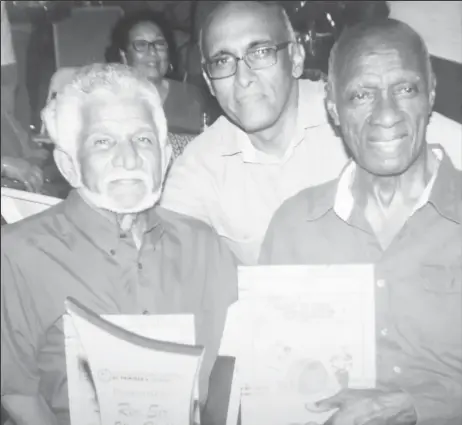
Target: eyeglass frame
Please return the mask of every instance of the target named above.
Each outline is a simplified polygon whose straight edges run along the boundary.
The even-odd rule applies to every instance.
[[[131,45],[136,52],[140,53],[144,53],[149,52],[151,46],[152,47],[153,47],[156,52],[160,51],[161,52],[167,52],[169,49],[168,43],[165,39],[161,39],[153,41],[149,41],[141,39],[137,39],[139,40],[132,40]],[[140,50],[135,47],[137,42],[141,42],[146,43],[146,49],[144,50]],[[159,50],[158,45],[159,41],[165,43],[165,48],[161,47]]]
[[[285,41],[274,45],[265,45],[253,48],[254,47],[248,48],[246,52],[241,56],[239,57],[231,53],[225,53],[234,59],[235,68],[233,73],[224,77],[212,77],[207,67],[212,61],[209,59],[205,59],[202,63],[202,68],[206,73],[210,80],[218,80],[228,78],[235,75],[237,73],[238,65],[239,61],[243,61],[249,69],[253,70],[257,70],[266,69],[276,65],[278,61],[278,57],[277,53],[282,50],[288,47],[291,44],[296,42],[292,41]],[[246,58],[252,49],[256,50],[259,48],[270,48],[275,50],[275,56],[274,63],[268,66],[260,68],[253,68],[247,63]]]

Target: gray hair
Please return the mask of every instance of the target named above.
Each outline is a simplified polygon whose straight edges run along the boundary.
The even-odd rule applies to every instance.
[[[329,56],[328,69],[328,82],[327,86],[328,90],[332,90],[335,83],[335,79],[339,66],[338,62],[339,52],[342,52],[349,47],[352,43],[356,43],[360,40],[370,36],[374,31],[376,34],[385,33],[387,34],[399,31],[403,32],[414,39],[420,48],[424,60],[426,65],[426,72],[429,83],[433,75],[433,71],[429,53],[426,44],[420,35],[408,25],[403,22],[390,18],[380,19],[381,20],[370,21],[358,24],[350,28],[346,28],[341,35],[332,48]]]
[[[259,1],[258,4],[265,7],[273,7],[278,9],[279,17],[284,25],[288,40],[286,41],[297,42],[297,35],[285,9],[279,2],[275,1]],[[201,57],[201,61],[204,62],[205,58],[204,49],[204,29],[206,29],[210,23],[217,9],[221,7],[227,7],[225,6],[231,2],[225,1],[227,2],[222,2],[222,4],[218,6],[209,14],[201,28],[199,34],[198,43]]]
[[[78,136],[81,130],[81,109],[86,100],[97,91],[104,90],[113,94],[128,93],[146,101],[150,107],[157,132],[159,143],[162,149],[167,143],[167,124],[160,96],[154,85],[134,69],[122,64],[102,64],[96,63],[79,69],[70,83],[64,86],[46,106],[42,112],[42,119],[46,129],[52,141],[58,149],[74,155],[78,150]]]

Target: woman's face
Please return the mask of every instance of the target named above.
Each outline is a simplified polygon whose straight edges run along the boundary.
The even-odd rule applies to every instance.
[[[143,73],[148,78],[155,81],[160,80],[166,75],[169,65],[169,58],[168,45],[164,36],[160,28],[152,22],[141,22],[136,25],[129,31],[128,44],[125,52],[121,52],[125,63],[135,68]]]

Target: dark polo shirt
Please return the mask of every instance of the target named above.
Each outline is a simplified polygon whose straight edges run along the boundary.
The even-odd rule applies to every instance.
[[[462,421],[462,331],[462,173],[455,168],[444,154],[428,201],[412,215],[389,247],[383,250],[361,211],[355,207],[347,220],[340,217],[335,209],[338,185],[338,180],[305,190],[285,202],[276,213],[268,229],[260,257],[260,264],[342,264],[367,263],[375,265],[376,285],[377,385],[389,388],[401,388],[413,396],[419,419],[418,425],[460,425]]]
[[[60,425],[69,424],[69,418],[62,317],[65,297],[71,296],[100,314],[194,313],[196,320],[197,343],[207,346],[201,378],[201,391],[206,386],[220,343],[227,307],[237,299],[237,278],[234,258],[211,229],[201,222],[160,208],[150,211],[147,217],[148,226],[141,249],[137,250],[131,235],[120,235],[117,226],[89,206],[76,192],[72,192],[66,200],[42,213],[14,224],[2,226],[1,247],[1,335],[2,367],[1,388],[2,394],[42,394],[58,418]]]

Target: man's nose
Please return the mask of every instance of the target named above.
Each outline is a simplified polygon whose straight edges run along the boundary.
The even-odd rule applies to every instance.
[[[115,167],[119,168],[123,168],[127,170],[134,170],[142,166],[142,159],[138,151],[137,147],[135,143],[131,141],[125,141],[118,146],[117,152],[113,158],[113,163]]]
[[[235,76],[237,83],[243,87],[248,87],[252,82],[255,78],[255,74],[245,62],[244,60],[239,60],[236,65],[236,72]]]
[[[159,55],[159,53],[156,46],[153,44],[149,44],[147,48],[147,51],[146,51],[148,55],[157,56]]]
[[[393,127],[403,119],[402,111],[400,109],[394,98],[387,94],[381,96],[374,105],[374,109],[372,115],[372,123],[383,127],[388,128]]]

